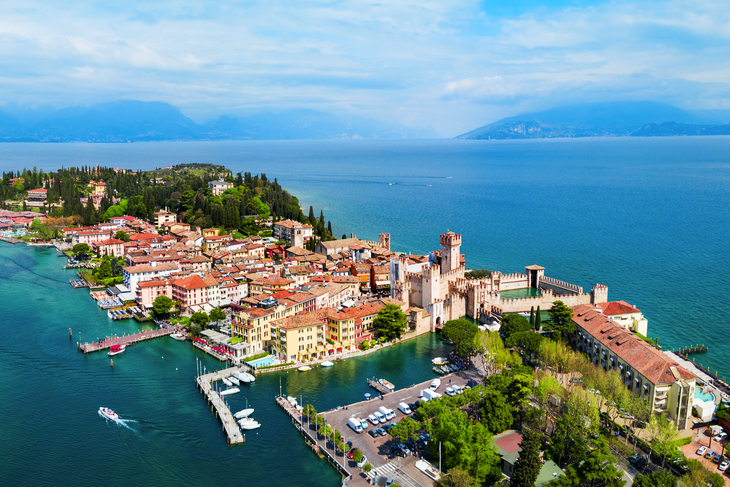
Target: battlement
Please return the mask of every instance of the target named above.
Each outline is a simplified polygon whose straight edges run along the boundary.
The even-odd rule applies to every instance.
[[[452,232],[450,232],[440,235],[440,242],[442,246],[460,246],[462,242],[462,237],[460,234],[456,234]]]
[[[552,278],[551,277],[543,276],[540,280],[540,284],[544,283],[561,289],[573,291],[574,293],[581,294],[583,293],[583,288],[574,284]]]
[[[523,280],[527,279],[527,275],[520,273],[512,273],[514,274],[509,274],[501,275],[501,279],[502,281]]]
[[[463,275],[465,271],[465,268],[466,267],[462,266],[451,270],[447,272],[442,273],[442,277],[447,278],[447,279],[451,277],[463,277]]]

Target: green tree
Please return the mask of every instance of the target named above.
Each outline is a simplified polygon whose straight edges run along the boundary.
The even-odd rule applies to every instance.
[[[110,260],[105,258],[97,270],[97,276],[99,280],[107,279],[113,277],[112,266]]]
[[[537,309],[534,322],[534,327],[535,331],[540,331],[542,327],[542,322],[540,306],[538,306]]]
[[[372,465],[370,463],[366,463],[363,468],[363,469],[366,473],[371,471],[372,469]]]
[[[52,229],[47,225],[41,222],[40,218],[37,218],[31,223],[30,228],[37,236],[43,240],[48,240],[52,238],[54,233]]]
[[[561,301],[554,301],[552,308],[548,311],[550,318],[545,327],[547,331],[555,332],[559,332],[561,337],[566,337],[575,332],[575,325],[572,319],[572,310]]]
[[[638,487],[677,487],[677,478],[666,470],[659,470],[646,474],[637,474],[633,481],[633,486]]]
[[[226,316],[225,314],[220,308],[216,307],[216,308],[212,309],[209,316],[210,320],[211,321],[217,323],[221,321],[225,320]]]
[[[531,430],[523,430],[523,438],[520,444],[520,451],[510,482],[510,487],[534,487],[542,465],[540,454],[541,438],[538,432]]]
[[[480,420],[489,431],[494,434],[500,433],[508,429],[514,421],[512,413],[512,408],[507,402],[505,398],[499,391],[491,389],[484,388],[481,402],[479,403]]]
[[[535,313],[534,306],[531,306],[529,322],[533,327],[534,330],[535,318]]]
[[[311,419],[312,418],[317,415],[317,412],[315,408],[312,404],[308,404],[303,407],[302,411],[303,415]]]
[[[129,235],[126,232],[122,231],[117,231],[115,235],[115,238],[123,241],[124,242],[128,242],[130,239]]]
[[[191,323],[189,326],[189,331],[191,335],[195,337],[199,336],[203,329],[201,325],[195,323]]]
[[[353,459],[355,463],[359,463],[362,462],[364,456],[362,451],[358,449],[356,449],[353,453]]]
[[[663,416],[655,416],[651,418],[648,430],[652,438],[651,443],[652,448],[657,455],[662,459],[662,469],[667,459],[676,453],[676,447],[673,443],[679,438],[679,432],[674,425]]]
[[[193,313],[190,319],[193,324],[199,325],[203,329],[207,328],[209,321],[209,316],[204,312],[200,311],[200,312]]]
[[[520,332],[511,334],[505,341],[505,345],[510,348],[517,348],[523,353],[523,357],[531,361],[535,359],[539,354],[541,343],[545,338],[541,334],[530,331]]]
[[[165,317],[169,314],[170,310],[173,306],[173,300],[165,295],[160,295],[154,300],[153,305],[153,313],[157,318]]]
[[[84,243],[80,243],[75,245],[74,245],[72,249],[73,254],[77,257],[83,256],[87,256],[91,254],[91,249],[88,244]]]
[[[529,331],[532,327],[527,319],[521,315],[517,314],[508,314],[503,317],[500,328],[500,334],[507,340],[512,334]]]
[[[476,344],[475,339],[476,335],[479,330],[478,326],[463,318],[449,321],[443,326],[442,335],[443,338],[454,343],[456,354],[461,357],[470,358],[476,354]]]
[[[389,432],[393,438],[399,438],[401,443],[402,443],[408,440],[415,440],[419,437],[417,433],[421,430],[421,425],[410,417],[406,417],[397,422],[395,426]]]
[[[405,314],[398,305],[388,303],[380,310],[373,321],[373,326],[381,335],[386,336],[388,340],[399,339],[406,328],[406,322],[407,318]]]
[[[434,483],[434,487],[471,487],[474,483],[474,479],[469,474],[469,473],[458,467],[453,467],[446,474],[441,476],[441,478]]]
[[[700,461],[693,459],[688,459],[687,463],[689,470],[686,474],[679,479],[679,487],[722,487],[725,485],[722,475],[707,470]]]
[[[594,449],[586,454],[586,459],[576,467],[577,474],[581,480],[581,484],[593,487],[623,487],[624,483],[621,477],[621,474],[616,465],[617,461],[615,457],[611,455],[607,441],[603,438],[598,438],[594,443]]]

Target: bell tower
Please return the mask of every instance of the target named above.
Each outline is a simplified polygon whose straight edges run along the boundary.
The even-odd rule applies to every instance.
[[[448,232],[440,236],[441,250],[441,273],[444,274],[460,267],[460,249],[462,236],[453,232]]]

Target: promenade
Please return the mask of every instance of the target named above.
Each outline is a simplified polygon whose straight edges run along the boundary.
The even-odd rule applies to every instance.
[[[141,332],[129,335],[124,335],[120,337],[107,337],[93,342],[89,342],[79,345],[79,349],[85,353],[83,354],[104,350],[116,345],[129,345],[151,339],[169,335],[175,332],[176,328],[165,328]]]

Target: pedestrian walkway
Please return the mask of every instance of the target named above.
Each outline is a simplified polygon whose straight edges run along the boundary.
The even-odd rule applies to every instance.
[[[397,483],[403,487],[424,487],[408,475],[395,463],[389,463],[382,466],[375,468],[366,474],[366,475],[375,481],[382,476],[388,478],[392,478],[396,484]]]

